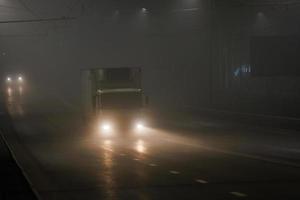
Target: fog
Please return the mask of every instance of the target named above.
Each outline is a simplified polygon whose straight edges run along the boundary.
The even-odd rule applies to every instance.
[[[298,92],[299,78],[286,76],[266,77],[235,75],[239,70],[246,70],[245,66],[251,66],[251,53],[249,44],[253,36],[282,36],[299,35],[299,4],[295,1],[279,1],[193,0],[185,1],[181,0],[163,1],[156,2],[147,0],[139,1],[132,0],[128,1],[110,0],[101,1],[89,0],[84,1],[66,0],[47,1],[29,0],[0,1],[0,13],[1,21],[36,19],[48,19],[50,21],[25,23],[0,23],[1,72],[4,78],[7,74],[19,73],[24,75],[31,85],[49,91],[55,92],[67,101],[78,104],[80,93],[80,69],[85,68],[108,67],[141,67],[143,71],[143,85],[152,105],[163,107],[167,105],[172,109],[195,110],[205,108],[215,108],[289,115],[294,108],[295,103],[299,97]],[[66,17],[56,21],[50,19]],[[284,103],[285,99],[289,99],[289,103]],[[275,109],[279,105],[280,109]]]

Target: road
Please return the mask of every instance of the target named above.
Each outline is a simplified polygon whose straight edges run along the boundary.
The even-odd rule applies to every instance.
[[[15,153],[16,157],[41,199],[164,199],[300,199],[300,140],[296,141],[297,133],[268,130],[245,129],[241,127],[234,127],[225,130],[213,124],[210,128],[205,127],[192,130],[177,129],[167,126],[147,127],[143,134],[131,133],[127,134],[117,133],[113,136],[105,137],[100,134],[92,123],[88,123],[80,117],[80,112],[57,96],[53,95],[27,91],[16,91],[7,96],[7,105],[12,121],[12,126],[1,130]]]

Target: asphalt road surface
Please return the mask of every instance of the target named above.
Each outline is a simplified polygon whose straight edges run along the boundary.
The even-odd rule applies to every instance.
[[[10,144],[18,160],[41,199],[140,199],[144,200],[153,199],[284,199],[300,199],[300,139],[296,132],[277,130],[251,129],[240,127],[223,128],[217,124],[212,123],[208,126],[199,127],[195,130],[176,129],[168,126],[148,127],[141,133],[133,132],[126,134],[120,132],[109,136],[102,136],[94,126],[83,119],[77,109],[70,105],[58,96],[33,93],[16,90],[7,95],[7,106],[13,122],[13,127],[8,127],[2,130],[7,140]]]

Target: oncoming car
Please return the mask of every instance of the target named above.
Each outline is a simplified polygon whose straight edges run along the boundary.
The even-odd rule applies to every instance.
[[[7,76],[5,80],[6,86],[6,88],[9,94],[13,93],[15,91],[19,91],[17,92],[21,93],[23,92],[24,82],[24,77],[22,75],[18,75],[16,76]]]
[[[6,82],[7,84],[11,84],[22,85],[24,80],[23,76],[20,75],[15,77],[9,76],[6,77]]]

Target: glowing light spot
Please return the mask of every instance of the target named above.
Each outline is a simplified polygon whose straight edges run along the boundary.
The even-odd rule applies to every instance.
[[[208,182],[204,180],[200,179],[196,179],[195,181],[202,184],[207,184]]]
[[[180,174],[180,172],[173,170],[172,170],[168,172],[171,172],[169,173],[176,175]]]
[[[239,192],[230,192],[230,194],[231,194],[238,197],[247,197],[247,195],[243,193]]]
[[[142,8],[142,12],[145,13],[147,13],[147,9],[146,8]]]
[[[111,140],[105,140],[104,143],[105,146],[111,146],[112,143]]]
[[[103,122],[105,123],[101,123],[99,127],[100,134],[103,136],[112,136],[113,132],[113,128],[111,124],[108,122]]]
[[[21,87],[17,88],[19,89],[19,92],[22,96],[23,92],[23,88]]]
[[[138,140],[135,147],[136,151],[140,153],[145,153],[146,152],[146,148],[144,142],[145,141],[139,140]]]
[[[262,12],[258,12],[257,15],[259,17],[264,17],[264,13]]]
[[[13,95],[12,94],[12,89],[11,88],[7,88],[8,97],[9,96]]]

